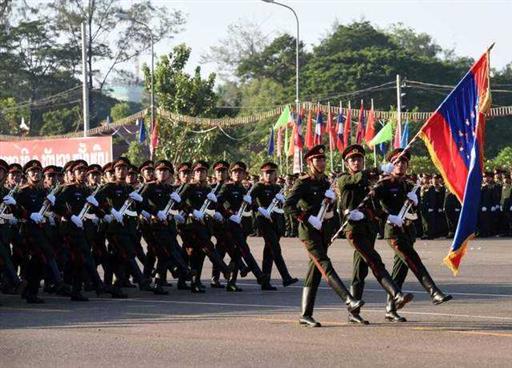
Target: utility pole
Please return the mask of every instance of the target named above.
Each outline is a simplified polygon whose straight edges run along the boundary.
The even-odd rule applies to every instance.
[[[398,73],[396,76],[396,85],[397,105],[397,128],[396,133],[400,138],[402,134],[401,123],[401,83],[400,76]]]
[[[84,133],[84,137],[87,137],[87,133],[89,129],[89,94],[87,78],[87,56],[86,25],[84,21],[81,25],[82,43],[82,80],[83,86],[82,90],[83,98],[83,119]]]

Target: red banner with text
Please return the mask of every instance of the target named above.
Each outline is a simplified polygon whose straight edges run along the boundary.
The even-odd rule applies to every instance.
[[[51,165],[62,166],[67,162],[71,160],[81,159],[85,160],[90,164],[97,164],[104,165],[112,160],[112,136],[105,137],[67,138],[36,140],[0,141],[0,157],[10,163],[19,163],[22,165],[32,159],[40,160],[43,166]]]

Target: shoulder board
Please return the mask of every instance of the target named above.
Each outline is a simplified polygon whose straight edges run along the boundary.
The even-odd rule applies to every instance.
[[[299,176],[298,180],[299,179],[302,180],[306,180],[310,178],[310,175],[306,174],[305,175]]]

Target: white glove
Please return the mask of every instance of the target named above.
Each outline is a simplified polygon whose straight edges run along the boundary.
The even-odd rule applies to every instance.
[[[308,219],[308,223],[310,223],[315,229],[320,230],[322,226],[322,224],[319,219],[315,216],[310,216]]]
[[[170,194],[170,198],[176,203],[180,203],[181,202],[181,198],[179,194],[175,192],[173,192]]]
[[[55,217],[53,216],[49,216],[48,219],[49,224],[52,226],[56,226],[56,224]]]
[[[161,210],[157,212],[157,218],[161,221],[166,221],[167,219],[167,213],[166,215],[165,211]]]
[[[18,223],[18,219],[14,217],[12,219],[11,217],[8,221],[10,225],[17,225]]]
[[[348,220],[353,221],[359,221],[365,218],[365,214],[360,211],[356,209],[353,210],[348,213]]]
[[[336,196],[333,190],[329,189],[324,193],[324,197],[328,199],[333,200],[337,197]]]
[[[42,222],[43,222],[44,218],[42,215],[37,212],[35,212],[30,215],[30,219],[34,222],[38,224]]]
[[[109,214],[106,214],[103,218],[103,220],[107,222],[107,223],[111,223],[112,222],[114,218],[113,215]]]
[[[512,205],[509,209],[509,211],[512,211]]]
[[[236,215],[232,215],[229,217],[229,221],[230,220],[236,223],[236,224],[240,224],[241,222],[241,220],[240,216]]]
[[[276,198],[279,202],[284,203],[285,201],[286,200],[284,195],[280,193],[278,193],[277,195],[276,193]]]
[[[213,216],[213,219],[218,222],[222,222],[224,219],[221,213],[216,211]]]
[[[117,222],[122,223],[123,221],[123,215],[119,212],[113,208],[112,207],[111,214]]]
[[[193,210],[193,216],[196,220],[201,221],[203,221],[204,216],[203,212],[202,214],[199,210]]]
[[[486,212],[487,210],[487,208],[485,207],[483,207],[481,208],[482,212]]]
[[[209,200],[214,203],[217,203],[217,198],[215,194],[213,193],[208,193],[207,198]]]
[[[402,227],[403,223],[403,221],[399,216],[393,215],[389,215],[387,221],[389,223],[396,226],[401,227]]]
[[[443,212],[443,209],[438,209],[438,212],[441,213]]]
[[[56,198],[55,195],[54,195],[50,193],[51,194],[48,194],[46,198],[49,200],[52,205],[52,207],[55,203]]]
[[[146,212],[148,211],[142,210],[141,212],[141,216],[142,215],[144,219],[149,220],[151,216],[150,213]]]
[[[252,202],[252,197],[249,195],[247,194],[243,196],[243,201],[250,205]]]
[[[418,198],[416,193],[414,192],[410,192],[407,194],[407,198],[416,206],[418,203]]]
[[[386,163],[381,165],[381,171],[385,174],[389,174],[393,171],[394,167],[395,166],[391,163]]]
[[[12,196],[8,195],[7,195],[3,197],[3,203],[6,205],[16,205],[16,201]]]
[[[143,200],[142,196],[136,191],[134,191],[129,194],[129,198],[137,202],[142,202]]]
[[[91,222],[92,221],[94,225],[98,225],[99,223],[99,218],[96,216],[95,216],[91,218]]]
[[[83,223],[81,219],[77,216],[76,215],[72,215],[71,217],[71,221],[79,228],[83,228]]]
[[[428,211],[430,213],[434,212],[434,209],[429,208]]]
[[[99,204],[95,197],[91,195],[87,197],[86,200],[88,203],[95,207],[98,207],[99,205]]]
[[[491,212],[495,212],[496,209],[495,206],[491,206]]]
[[[455,212],[460,212],[460,209],[459,208],[455,208]]]
[[[267,210],[267,209],[260,207],[258,207],[258,212],[266,218],[269,219],[271,219],[271,215]]]
[[[181,224],[185,223],[185,218],[180,214],[178,213],[174,215],[174,219],[177,224]]]

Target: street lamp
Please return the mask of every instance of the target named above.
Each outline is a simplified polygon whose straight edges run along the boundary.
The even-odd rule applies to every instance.
[[[300,111],[299,88],[299,20],[297,15],[294,9],[287,5],[273,0],[261,0],[267,3],[278,5],[286,8],[290,10],[294,14],[296,21],[296,27],[297,31],[296,36],[296,96],[295,100],[296,106],[296,115],[297,121]],[[302,157],[300,157],[300,168],[302,172]]]
[[[154,90],[155,92],[154,83],[154,40],[152,31],[150,27],[145,23],[138,20],[123,12],[121,12],[117,15],[120,20],[128,20],[138,24],[144,27],[148,32],[150,36],[151,54],[151,92],[150,97],[151,103],[150,112],[151,116],[150,131],[152,132],[154,127],[155,115],[155,106]]]

